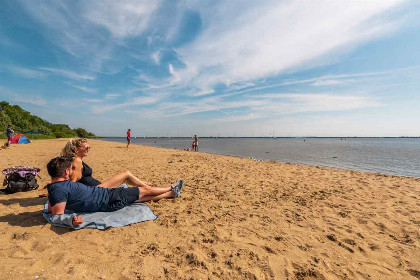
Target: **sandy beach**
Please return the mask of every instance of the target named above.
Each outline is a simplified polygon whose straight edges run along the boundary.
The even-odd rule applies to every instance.
[[[14,145],[9,149],[0,151],[0,170],[15,165],[27,165],[41,167],[40,190],[9,195],[0,194],[0,279],[420,279],[420,179],[274,162],[260,162],[241,158],[133,145],[127,150],[125,144],[90,140],[92,151],[85,161],[93,168],[95,177],[103,180],[118,172],[129,170],[140,178],[157,186],[167,186],[182,178],[185,182],[182,198],[148,203],[152,210],[160,217],[156,220],[103,231],[89,229],[75,230],[53,227],[44,220],[40,212],[45,199],[37,197],[47,191],[43,188],[50,180],[45,167],[49,160],[58,155],[66,140],[38,140],[26,145]]]

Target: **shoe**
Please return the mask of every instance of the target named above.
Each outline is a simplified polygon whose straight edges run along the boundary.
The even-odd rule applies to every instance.
[[[172,190],[175,194],[175,198],[179,198],[181,195],[183,184],[183,180],[179,180],[178,182],[173,185],[172,186]]]

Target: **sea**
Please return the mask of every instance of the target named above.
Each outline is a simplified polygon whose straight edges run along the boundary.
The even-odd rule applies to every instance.
[[[236,156],[256,160],[273,161],[339,168],[343,169],[420,178],[420,138],[292,138],[201,138],[199,140],[199,152]],[[170,138],[164,137],[154,138],[132,137],[132,144],[175,149],[191,149],[192,138],[186,137],[178,137]],[[126,143],[126,139],[121,137],[108,137],[101,140]]]

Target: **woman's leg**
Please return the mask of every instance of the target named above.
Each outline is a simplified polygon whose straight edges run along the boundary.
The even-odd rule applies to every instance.
[[[147,183],[144,182],[140,180],[136,177],[129,171],[125,171],[125,172],[120,173],[108,179],[100,184],[99,187],[108,188],[115,188],[124,183],[128,183],[135,186],[139,187],[143,187],[148,186]]]

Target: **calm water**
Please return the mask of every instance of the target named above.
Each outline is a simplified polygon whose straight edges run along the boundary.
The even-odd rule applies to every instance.
[[[345,169],[415,177],[420,177],[420,138],[348,138],[342,140],[339,138],[223,138],[199,138],[199,150],[203,152],[244,157],[265,160],[272,160],[284,162],[323,166]],[[179,149],[191,148],[192,138],[132,138],[132,144]],[[105,138],[106,141],[121,142],[126,142],[125,138]]]

